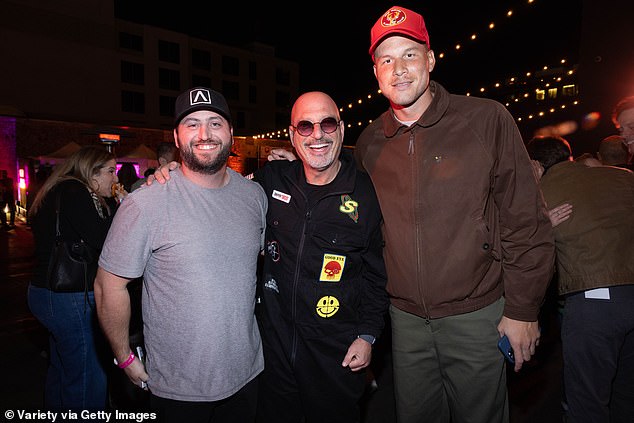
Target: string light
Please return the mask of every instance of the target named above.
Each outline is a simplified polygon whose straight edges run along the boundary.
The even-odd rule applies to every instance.
[[[511,85],[526,85],[528,81],[521,81],[516,77],[504,78],[507,86]],[[285,129],[283,132],[268,132],[265,134],[258,135],[258,137],[283,136],[289,137]],[[532,97],[529,93],[524,93],[513,99],[513,103],[518,103],[522,100]],[[516,14],[513,9],[508,9],[504,15],[508,18],[514,18]],[[463,43],[454,43],[454,49],[457,53],[463,49]],[[478,40],[478,34],[474,31],[468,38],[472,41]],[[487,26],[489,30],[493,30],[497,27],[494,21],[490,21]],[[441,52],[435,56],[439,59],[443,59],[447,57],[446,52]],[[491,87],[499,89],[504,85],[499,82],[494,82]],[[348,111],[354,110],[355,102],[350,102],[347,106]],[[575,69],[569,69],[566,73],[567,77],[575,74]],[[533,72],[524,72],[526,78],[534,77]],[[551,79],[556,82],[561,82],[563,77],[557,76]],[[357,99],[355,105],[361,105],[366,104],[361,99]],[[479,88],[479,92],[483,93],[488,91],[486,86]],[[551,69],[546,65],[541,68],[541,72]],[[559,64],[563,65],[567,63],[567,59],[561,59]],[[536,116],[533,113],[524,118],[532,119]],[[366,99],[371,100],[374,98],[372,94],[368,94]],[[537,116],[541,117],[547,114],[543,112],[538,112]],[[535,0],[526,0],[529,5],[534,4]],[[566,107],[565,103],[559,107],[563,111]],[[339,110],[342,114],[346,112],[342,106]],[[358,121],[356,126],[361,126],[364,122]],[[471,92],[466,92],[465,96],[471,96]],[[550,83],[545,83],[546,88],[550,87]],[[508,108],[511,103],[507,102],[505,104]],[[522,117],[518,117],[517,120],[522,122]],[[554,108],[548,111],[554,114]],[[381,94],[381,90],[377,90],[377,94]],[[368,119],[367,124],[373,121]],[[347,127],[352,127],[350,123]]]
[[[522,122],[525,118],[530,120],[540,118],[546,116],[547,113],[544,111],[537,111],[539,112],[534,112],[525,116],[515,116],[515,118],[518,122]],[[564,110],[570,107],[579,105],[580,103],[577,99],[569,104],[561,104],[557,107],[561,110]],[[552,114],[556,112],[558,108],[551,108],[547,111]]]
[[[478,88],[478,92],[483,93],[489,91],[487,87],[493,92],[505,86],[509,87],[514,86],[522,87],[529,84],[528,78],[537,78],[538,72],[522,72],[526,77],[522,79],[515,76],[512,76],[502,79],[508,83],[504,84],[498,81],[486,86]],[[528,92],[523,92],[518,94],[511,100],[504,103],[507,108],[512,104],[518,104],[522,101],[536,97]],[[364,102],[361,98],[352,102],[348,103],[347,108],[339,107],[340,113],[344,114],[346,110],[350,111],[355,109],[356,105],[362,106],[365,104],[370,104],[370,102]],[[258,135],[256,138],[288,137],[289,135],[286,129],[281,132],[269,132],[265,134]],[[544,77],[539,80],[544,83],[542,88],[535,88],[533,95],[538,91],[546,91],[546,88],[550,87],[550,83],[544,81]],[[366,96],[369,101],[375,98],[382,98],[380,89],[378,89],[375,96],[371,93]],[[565,77],[569,77],[575,74],[575,68],[567,70],[563,70]],[[563,80],[561,76],[552,76],[551,80],[555,82],[560,82]],[[546,65],[541,67],[541,71],[550,70],[551,72],[556,70]],[[563,64],[568,61],[562,58],[559,63]],[[358,121],[356,126],[361,126],[364,122]],[[472,96],[471,92],[467,91],[465,96]],[[365,123],[369,124],[373,121],[368,119]],[[353,124],[347,124],[348,128],[352,128]],[[533,114],[529,117],[524,118],[533,119]],[[564,87],[575,87],[572,84]],[[565,109],[565,105],[563,105],[560,109]],[[523,118],[516,119],[521,122]]]
[[[505,15],[507,18],[511,18],[515,16],[515,13],[513,9],[510,9],[506,11]],[[454,44],[454,48],[456,52],[459,52],[462,48],[463,43],[458,42]],[[495,21],[491,21],[488,25],[488,30],[493,30],[496,26]],[[469,37],[472,41],[477,39],[478,36],[477,33],[472,33]],[[437,57],[440,59],[444,59],[447,55],[442,51]],[[534,2],[534,0],[527,0],[528,5],[532,5]]]

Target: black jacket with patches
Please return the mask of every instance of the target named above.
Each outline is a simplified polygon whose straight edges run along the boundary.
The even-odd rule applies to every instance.
[[[344,150],[340,156],[342,166],[336,178],[329,184],[321,187],[309,186],[306,182],[301,161],[272,161],[256,172],[253,178],[264,188],[269,201],[267,221],[265,254],[261,282],[261,306],[264,311],[260,318],[269,319],[269,324],[285,326],[282,337],[294,344],[296,336],[337,338],[345,349],[359,334],[369,334],[378,338],[383,328],[389,300],[385,289],[386,275],[382,253],[383,241],[381,232],[382,216],[374,189],[367,174],[357,169],[351,154]]]

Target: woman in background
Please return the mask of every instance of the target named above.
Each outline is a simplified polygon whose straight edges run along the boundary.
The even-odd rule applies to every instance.
[[[116,203],[112,201],[112,185],[118,182],[115,157],[101,146],[84,146],[61,164],[57,165],[38,193],[29,212],[35,241],[36,267],[28,292],[28,301],[31,312],[49,331],[50,354],[49,365],[45,387],[45,407],[50,410],[104,410],[107,402],[107,387],[105,367],[110,357],[105,340],[98,326],[94,300],[93,286],[94,278],[89,279],[87,292],[53,292],[48,288],[47,271],[56,233],[56,199],[59,194],[59,229],[64,240],[69,242],[82,240],[100,253],[115,211]]]

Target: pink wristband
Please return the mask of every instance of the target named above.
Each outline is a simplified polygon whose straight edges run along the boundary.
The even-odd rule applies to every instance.
[[[127,367],[134,361],[135,357],[134,353],[131,352],[129,356],[126,361],[122,363],[118,363],[117,359],[115,357],[114,362],[120,369],[124,369]]]

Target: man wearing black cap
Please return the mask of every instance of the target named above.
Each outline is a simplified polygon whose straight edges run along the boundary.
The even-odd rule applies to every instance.
[[[174,137],[183,165],[172,173],[170,183],[158,184],[130,193],[119,208],[103,249],[95,289],[99,319],[114,352],[115,362],[132,382],[151,391],[150,405],[159,422],[201,422],[254,421],[257,387],[254,379],[263,369],[263,355],[260,335],[254,315],[257,259],[263,245],[267,201],[261,186],[226,167],[233,140],[230,111],[223,95],[207,88],[198,87],[183,92],[176,100]],[[126,283],[142,275],[144,279],[143,295],[143,317],[147,360],[144,364],[130,349],[128,334],[130,303]]]
[[[388,279],[387,289],[390,294],[396,407],[399,422],[478,422],[487,423],[508,421],[505,362],[497,347],[499,337],[506,335],[514,351],[516,372],[534,354],[539,337],[537,318],[546,289],[553,273],[554,251],[552,228],[521,137],[512,117],[502,105],[488,99],[451,95],[439,84],[429,79],[436,62],[423,16],[403,7],[394,6],[380,17],[371,30],[370,53],[379,87],[392,106],[364,130],[357,142],[355,152],[357,163],[368,172],[375,186],[384,217],[385,256]]]

